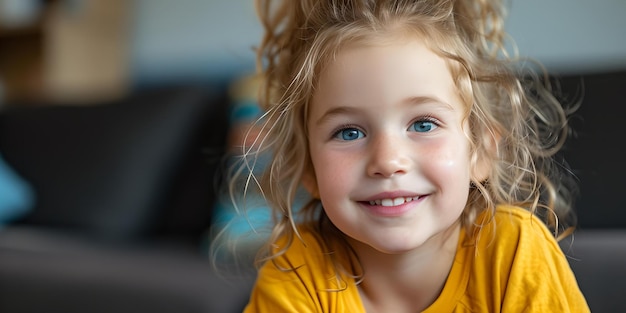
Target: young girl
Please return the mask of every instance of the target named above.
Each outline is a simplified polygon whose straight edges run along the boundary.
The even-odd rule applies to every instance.
[[[571,217],[569,177],[551,160],[566,138],[568,112],[550,93],[550,88],[528,75],[518,75],[504,50],[503,7],[497,0],[285,0],[281,1],[257,0],[258,9],[266,32],[258,53],[266,85],[260,101],[264,111],[262,136],[256,138],[255,151],[244,151],[245,162],[252,167],[255,156],[268,150],[273,155],[263,175],[257,178],[250,170],[249,185],[257,184],[273,210],[275,225],[266,247],[259,256],[261,267],[246,312],[590,312],[555,236],[567,235],[566,221]],[[304,185],[313,198],[295,214],[292,205],[297,189]]]

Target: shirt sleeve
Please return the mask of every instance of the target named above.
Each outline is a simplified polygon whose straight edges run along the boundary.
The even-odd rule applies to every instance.
[[[510,271],[502,303],[502,312],[590,312],[588,305],[579,287],[573,272],[565,256],[553,235],[541,221],[535,217],[527,215],[527,219],[523,219],[518,236],[517,246],[512,257]],[[529,214],[525,212],[517,214]]]
[[[258,278],[246,307],[243,313],[271,313],[294,312],[322,312],[315,309],[316,305],[313,300],[312,290],[309,290],[310,287],[303,278],[298,276],[297,269],[279,269],[273,262],[268,262],[260,269]]]

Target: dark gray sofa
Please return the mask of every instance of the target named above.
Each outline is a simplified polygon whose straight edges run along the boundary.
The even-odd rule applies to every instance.
[[[15,313],[48,312],[190,312],[240,312],[246,302],[254,277],[253,272],[214,271],[206,255],[207,237],[228,127],[227,109],[228,101],[223,88],[176,87],[164,89],[140,91],[125,99],[94,106],[49,106],[25,105],[10,107],[0,112],[0,150],[8,162],[34,186],[38,195],[35,209],[26,217],[0,230],[0,312]],[[626,71],[561,77],[564,98],[577,98],[584,87],[583,105],[572,121],[578,134],[568,142],[564,155],[581,182],[581,193],[576,206],[580,226],[572,239],[566,239],[562,244],[593,312],[626,312],[626,208],[621,198],[624,187],[626,153],[623,148],[626,133],[621,113],[626,105]]]
[[[245,304],[254,278],[250,273],[219,272],[213,269],[207,255],[207,238],[228,128],[228,99],[223,88],[189,86],[142,90],[124,99],[93,105],[43,105],[32,103],[7,106],[0,114],[0,150],[7,162],[33,186],[36,194],[35,208],[25,217],[0,230],[0,312],[13,313],[40,312],[240,312]]]

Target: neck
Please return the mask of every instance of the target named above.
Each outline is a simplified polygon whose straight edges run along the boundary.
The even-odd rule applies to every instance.
[[[454,260],[457,248],[460,228],[460,223],[456,223],[451,227],[437,236],[431,238],[417,249],[401,254],[389,254],[383,253],[357,242],[351,242],[358,256],[364,271],[364,277],[359,287],[362,300],[367,312],[414,312],[424,310],[434,302],[442,291]]]

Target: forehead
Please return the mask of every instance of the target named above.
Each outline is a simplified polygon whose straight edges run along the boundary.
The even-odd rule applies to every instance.
[[[374,40],[362,40],[346,44],[337,51],[334,56],[319,73],[318,85],[314,94],[313,103],[319,100],[339,102],[359,100],[364,97],[374,98],[380,101],[397,101],[402,97],[411,97],[432,96],[450,103],[458,101],[455,83],[448,65],[448,61],[435,53],[427,46],[426,42],[414,37],[408,40],[403,36],[404,40],[386,38],[382,41]]]

